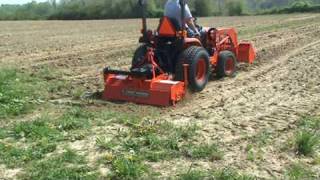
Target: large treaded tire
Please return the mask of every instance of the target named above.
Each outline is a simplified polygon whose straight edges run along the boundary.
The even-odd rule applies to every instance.
[[[132,61],[131,68],[135,68],[143,63],[145,56],[147,52],[147,45],[143,44],[144,45],[139,46],[136,50],[133,57]]]
[[[237,61],[235,56],[233,52],[229,51],[223,51],[219,53],[219,55],[217,67],[217,76],[218,78],[229,77],[234,77],[237,71]]]
[[[188,70],[188,75],[189,89],[194,92],[199,92],[203,90],[206,86],[208,82],[210,73],[209,59],[209,55],[206,50],[202,47],[195,46],[191,46],[182,52],[179,57],[176,66],[175,76],[175,80],[179,81],[183,81],[184,79],[184,71],[183,64],[187,64],[189,65]]]

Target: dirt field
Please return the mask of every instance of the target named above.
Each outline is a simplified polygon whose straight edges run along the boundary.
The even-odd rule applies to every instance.
[[[140,20],[73,21],[7,22],[0,22],[0,66],[17,68],[22,71],[32,75],[36,75],[46,68],[55,75],[54,80],[66,82],[68,88],[62,88],[58,93],[51,93],[46,106],[39,106],[32,112],[21,116],[1,121],[1,128],[20,121],[30,121],[38,117],[45,112],[52,115],[61,113],[65,107],[79,105],[89,111],[111,111],[119,114],[124,113],[158,121],[168,121],[177,126],[196,124],[199,128],[197,136],[193,141],[199,144],[206,143],[217,143],[224,155],[221,160],[214,161],[203,159],[192,159],[185,157],[176,158],[154,162],[144,162],[154,171],[160,174],[156,177],[163,178],[174,177],[190,168],[205,170],[218,169],[230,167],[260,179],[278,179],[285,178],[286,170],[290,164],[302,162],[315,172],[314,179],[320,178],[320,164],[313,164],[313,157],[305,157],[297,156],[293,150],[283,150],[283,146],[294,136],[297,121],[304,115],[316,116],[320,114],[320,14],[296,14],[288,15],[245,17],[200,18],[199,23],[205,26],[226,27],[235,27],[239,32],[240,39],[253,42],[257,49],[258,57],[255,63],[249,66],[242,65],[237,77],[211,81],[203,92],[191,95],[176,107],[164,108],[137,105],[128,103],[118,104],[96,100],[83,100],[74,98],[75,94],[103,91],[103,82],[100,72],[106,66],[111,66],[117,68],[128,69],[133,52],[138,45],[137,41],[139,36]],[[66,145],[80,154],[84,154],[90,166],[97,167],[100,174],[107,174],[110,170],[107,166],[99,165],[95,166],[99,158],[107,152],[96,148],[96,139],[101,136],[111,139],[124,125],[106,124],[99,126],[92,126],[89,133],[82,139],[77,141],[65,141],[59,144],[57,151],[61,151]],[[16,179],[25,168],[10,168],[0,165],[0,179]],[[252,140],[267,134],[267,140],[262,145]],[[154,28],[159,20],[149,20]],[[9,141],[0,139],[0,143]]]

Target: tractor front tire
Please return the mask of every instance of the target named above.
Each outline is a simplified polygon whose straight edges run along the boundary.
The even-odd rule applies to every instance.
[[[179,56],[178,61],[176,65],[175,80],[179,81],[183,81],[184,79],[184,64],[188,64],[188,75],[189,89],[194,92],[199,92],[203,90],[206,86],[208,82],[210,73],[209,59],[209,55],[206,50],[202,47],[195,46],[191,46],[182,52],[183,53]]]
[[[229,51],[221,51],[219,55],[217,67],[217,72],[216,70],[217,76],[218,78],[229,77],[234,77],[237,71],[237,61],[235,56],[233,52]]]

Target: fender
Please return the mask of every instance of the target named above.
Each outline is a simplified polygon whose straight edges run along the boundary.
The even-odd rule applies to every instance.
[[[185,38],[184,41],[184,47],[187,48],[191,46],[198,46],[202,47],[202,44],[199,39],[195,38]]]

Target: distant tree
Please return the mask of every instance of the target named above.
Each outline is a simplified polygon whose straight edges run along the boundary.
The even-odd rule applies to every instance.
[[[99,19],[124,18],[136,18],[141,16],[141,9],[137,4],[138,0],[47,0],[47,2],[42,3],[38,3],[35,1],[22,5],[0,5],[0,20],[20,20],[31,19],[35,20],[40,19]],[[260,11],[262,12],[277,13],[304,12],[319,12],[319,8],[320,0],[188,0],[188,3],[193,14],[197,16],[224,15],[241,15],[248,12],[253,13]],[[147,13],[147,17],[159,17],[163,15],[164,6],[167,0],[148,0]]]
[[[232,16],[236,16],[236,15],[238,16],[243,14],[243,2],[240,0],[230,0],[232,1],[228,1],[226,5],[228,11],[228,15]]]
[[[51,4],[54,9],[55,9],[57,5],[56,0],[49,0],[48,2]]]
[[[211,2],[213,1],[207,0],[196,0],[194,4],[195,11],[196,15],[202,17],[206,16],[210,16],[212,13],[212,6]]]

